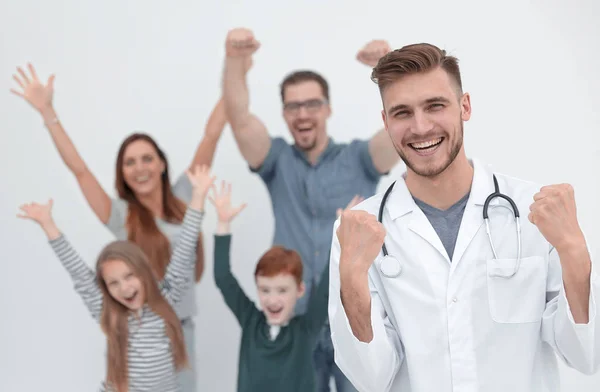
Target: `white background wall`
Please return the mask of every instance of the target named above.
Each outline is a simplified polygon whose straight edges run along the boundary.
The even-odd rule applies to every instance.
[[[210,110],[218,98],[225,34],[231,27],[250,26],[261,43],[250,78],[252,109],[264,120],[273,135],[289,136],[281,115],[278,84],[288,71],[306,66],[322,72],[330,82],[333,113],[329,126],[331,136],[340,141],[369,137],[380,125],[380,102],[376,86],[369,79],[369,70],[354,59],[358,48],[373,38],[387,38],[393,47],[425,41],[444,47],[461,59],[465,89],[472,94],[473,118],[466,126],[467,153],[493,163],[499,171],[544,183],[570,182],[575,186],[581,221],[596,253],[600,255],[599,196],[600,136],[599,26],[600,6],[594,0],[477,2],[473,1],[273,1],[151,1],[1,0],[0,100],[1,160],[0,222],[3,271],[0,281],[0,391],[95,391],[104,372],[104,341],[101,332],[88,315],[40,231],[33,223],[16,220],[19,203],[55,198],[55,219],[91,265],[98,251],[112,238],[90,211],[76,183],[59,158],[39,117],[28,105],[8,92],[15,67],[32,60],[42,78],[56,72],[55,106],[65,126],[85,160],[107,190],[114,194],[114,162],[119,144],[128,133],[140,129],[151,133],[168,153],[174,177],[190,162]],[[199,391],[233,391],[235,385],[239,329],[215,287],[212,275],[212,233],[216,214],[210,212],[205,223],[207,270],[197,289],[200,316],[196,317]],[[269,245],[273,231],[268,193],[260,180],[246,169],[227,127],[219,145],[214,166],[217,175],[234,183],[235,200],[250,203],[234,226],[233,266],[246,291],[255,298],[252,273],[256,260]],[[600,375],[586,377],[565,369],[561,376],[565,391],[598,391]],[[401,165],[380,184],[385,187],[402,171]]]

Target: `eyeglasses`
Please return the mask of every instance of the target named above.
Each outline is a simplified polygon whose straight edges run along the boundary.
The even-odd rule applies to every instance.
[[[324,105],[327,104],[327,100],[315,99],[311,99],[313,100],[309,100],[301,102],[293,102],[285,103],[283,107],[285,111],[291,114],[295,114],[299,112],[302,107],[305,107],[309,113],[314,113]]]

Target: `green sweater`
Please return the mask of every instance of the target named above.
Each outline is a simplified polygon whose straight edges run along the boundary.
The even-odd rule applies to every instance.
[[[214,260],[214,277],[217,285],[223,296],[225,301],[237,319],[242,329],[242,333],[239,357],[237,387],[237,392],[308,392],[315,391],[315,373],[313,361],[313,353],[319,333],[327,318],[329,266],[325,267],[318,286],[312,293],[306,314],[293,317],[286,326],[282,326],[275,340],[271,341],[266,317],[245,294],[230,269],[230,251],[231,235],[215,235]]]

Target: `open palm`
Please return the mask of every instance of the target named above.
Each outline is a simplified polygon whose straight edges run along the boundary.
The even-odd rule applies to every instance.
[[[19,217],[25,219],[30,219],[36,222],[41,225],[52,221],[51,209],[52,210],[53,201],[51,198],[46,204],[32,203],[24,204],[19,207],[22,213],[17,215]]]
[[[206,165],[197,165],[192,169],[188,170],[186,173],[191,184],[194,192],[204,196],[206,195],[213,184],[216,177],[210,172],[210,168]]]
[[[216,187],[212,186],[212,196],[209,196],[209,200],[215,207],[217,211],[218,217],[219,222],[229,222],[236,216],[246,207],[246,203],[244,203],[239,206],[235,208],[231,206],[231,184],[226,183],[222,180],[220,192],[216,190]]]
[[[46,85],[42,84],[39,79],[34,68],[31,64],[28,64],[30,75],[29,77],[20,66],[16,68],[20,76],[13,75],[13,79],[19,84],[21,91],[14,89],[10,89],[11,92],[23,98],[32,106],[37,110],[41,112],[43,109],[52,105],[53,91],[54,75],[51,75],[48,80]]]

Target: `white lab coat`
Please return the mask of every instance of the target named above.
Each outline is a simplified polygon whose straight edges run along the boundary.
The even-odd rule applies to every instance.
[[[554,392],[560,389],[557,355],[567,364],[585,374],[597,372],[600,362],[600,324],[596,318],[600,303],[600,281],[593,266],[588,324],[575,325],[564,292],[560,264],[557,253],[527,218],[534,194],[541,188],[534,184],[496,173],[500,191],[513,199],[520,210],[522,230],[522,261],[518,273],[509,279],[492,276],[494,271],[512,271],[517,253],[517,241],[513,214],[504,200],[495,197],[489,208],[491,229],[499,260],[494,260],[482,216],[484,200],[494,190],[492,170],[474,159],[474,177],[451,263],[439,238],[427,218],[414,202],[402,177],[397,181],[387,201],[382,220],[387,231],[385,242],[389,253],[401,261],[402,274],[394,278],[387,278],[379,271],[382,252],[369,270],[369,284],[371,292],[371,320],[374,336],[369,344],[361,342],[354,337],[340,301],[339,270],[340,245],[336,233],[340,220],[335,223],[331,250],[329,316],[336,363],[358,390],[364,392]],[[377,216],[383,192],[354,207]]]

